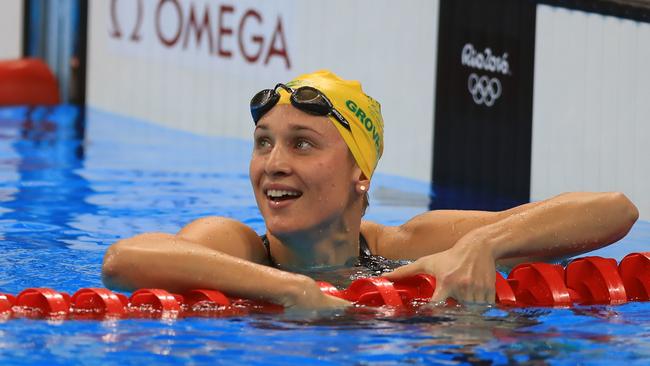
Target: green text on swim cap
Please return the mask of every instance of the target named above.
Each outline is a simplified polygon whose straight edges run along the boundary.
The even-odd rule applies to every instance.
[[[365,111],[361,108],[357,106],[355,102],[351,100],[347,100],[346,103],[347,108],[352,112],[355,113],[355,117],[358,119],[368,132],[372,134],[376,149],[379,154],[380,151],[380,137],[378,132],[371,118],[367,116]]]

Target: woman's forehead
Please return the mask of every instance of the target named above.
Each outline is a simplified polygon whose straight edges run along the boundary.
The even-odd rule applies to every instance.
[[[312,130],[323,135],[328,135],[339,134],[327,116],[315,116],[299,110],[291,105],[277,105],[263,116],[258,123],[257,127],[264,130],[279,131],[283,130],[292,131],[304,129],[305,130]]]

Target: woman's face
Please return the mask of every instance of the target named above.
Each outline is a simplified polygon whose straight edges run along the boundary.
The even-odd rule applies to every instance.
[[[342,216],[353,200],[358,199],[355,195],[355,185],[361,174],[339,132],[327,117],[309,115],[289,105],[277,105],[258,122],[254,134],[254,148],[250,165],[250,177],[258,206],[265,220],[267,229],[274,234],[290,233],[316,228]]]

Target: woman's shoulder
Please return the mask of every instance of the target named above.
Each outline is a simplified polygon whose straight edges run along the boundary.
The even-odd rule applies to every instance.
[[[254,230],[240,221],[231,218],[219,216],[207,216],[205,217],[199,218],[191,222],[185,226],[179,231],[178,235],[199,235],[212,234],[223,231],[230,232],[234,231],[243,234],[258,237]]]
[[[389,226],[370,221],[364,221],[361,222],[360,232],[368,244],[370,250],[373,255],[378,255],[385,256],[390,252],[396,237],[398,227]]]
[[[260,263],[266,262],[267,258],[266,252],[261,237],[251,228],[245,224],[237,220],[230,218],[218,216],[210,216],[197,219],[184,226],[176,235],[181,238],[219,251],[226,254]]]
[[[367,241],[372,254],[377,255],[393,260],[415,259],[420,256],[412,254],[422,240],[418,237],[413,235],[414,229],[408,226],[411,221],[398,226],[385,225],[370,221],[362,221],[361,226],[361,233]],[[435,235],[432,230],[430,234]]]

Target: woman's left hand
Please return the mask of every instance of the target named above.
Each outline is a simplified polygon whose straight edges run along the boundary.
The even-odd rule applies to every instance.
[[[495,285],[496,275],[495,258],[488,246],[475,236],[469,234],[462,238],[451,248],[442,252],[420,258],[414,262],[396,269],[392,272],[383,276],[391,280],[412,276],[421,273],[430,274],[436,278],[436,288],[431,300],[433,302],[443,302],[450,297],[462,303],[495,303]]]

